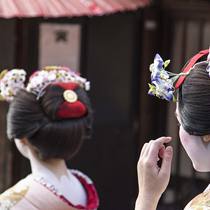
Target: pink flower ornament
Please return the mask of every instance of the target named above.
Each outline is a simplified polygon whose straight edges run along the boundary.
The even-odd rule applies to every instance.
[[[44,90],[49,84],[61,82],[74,82],[78,84],[87,91],[90,89],[90,83],[84,78],[83,78],[76,73],[70,69],[66,67],[52,66],[48,66],[41,70],[36,72],[30,77],[29,82],[26,88],[27,91],[35,94],[36,95],[38,100],[44,93]]]
[[[5,100],[9,102],[13,100],[15,96],[20,89],[24,89],[29,92],[32,93],[37,96],[37,100],[38,99],[45,93],[45,89],[49,84],[58,83],[63,83],[74,82],[78,84],[79,86],[87,91],[90,89],[90,82],[88,81],[84,78],[77,74],[77,73],[66,67],[54,66],[48,66],[44,68],[44,69],[36,71],[30,78],[28,83],[25,87],[26,74],[25,70],[21,69],[19,69],[5,70],[0,73],[0,100]]]

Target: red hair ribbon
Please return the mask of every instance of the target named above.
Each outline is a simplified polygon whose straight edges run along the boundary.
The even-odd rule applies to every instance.
[[[57,111],[56,115],[60,118],[63,119],[74,118],[78,118],[83,116],[87,113],[87,109],[85,105],[81,102],[78,100],[74,101],[76,102],[71,102],[65,101],[61,104]],[[70,90],[74,91],[75,89],[79,87],[80,86],[76,83],[70,82],[68,83],[56,83],[56,85],[64,89],[65,90]]]
[[[203,50],[199,52],[199,53],[192,57],[187,65],[183,70],[182,72],[184,73],[188,73],[190,70],[201,57],[207,55],[209,53],[209,49],[207,50]],[[186,77],[186,75],[181,75],[183,76],[180,76],[175,85],[175,89],[177,89],[181,86],[184,81]]]

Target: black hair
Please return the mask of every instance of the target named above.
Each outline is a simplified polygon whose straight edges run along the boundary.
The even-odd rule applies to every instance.
[[[210,79],[209,74],[206,70],[208,63],[204,61],[196,64],[193,68],[181,86],[178,91],[178,108],[180,115],[180,119],[183,127],[189,134],[198,136],[202,136],[210,134]]]
[[[85,138],[86,138],[90,135],[92,127],[92,118],[93,120],[91,104],[88,96],[84,89],[78,87],[74,90],[78,97],[78,100],[82,102],[87,108],[87,112],[84,116],[77,118],[63,119],[59,119],[56,115],[57,110],[64,101],[63,93],[64,89],[59,86],[50,84],[46,89],[42,97],[38,101],[36,95],[30,93],[23,89],[19,91],[9,107],[7,118],[7,134],[9,139],[18,139],[27,138],[30,144],[36,148],[42,159],[57,158],[68,160],[76,154],[80,148]]]

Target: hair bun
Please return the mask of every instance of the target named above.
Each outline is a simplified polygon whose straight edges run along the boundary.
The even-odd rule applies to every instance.
[[[85,104],[80,100],[81,96],[80,91],[86,92],[80,88],[78,84],[71,82],[68,83],[58,83],[50,84],[45,90],[45,92],[41,99],[40,97],[41,105],[46,115],[52,120],[59,120],[66,119],[79,118],[85,116],[87,112],[87,108]]]

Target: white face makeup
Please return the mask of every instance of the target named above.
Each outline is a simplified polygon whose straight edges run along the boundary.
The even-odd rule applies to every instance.
[[[176,112],[175,113],[178,121],[180,125],[179,132],[179,136],[182,144],[186,152],[191,160],[195,170],[202,172],[206,172],[210,171],[210,143],[207,143],[203,142],[202,138],[198,136],[191,135],[186,132],[182,126],[179,115],[178,108],[176,108]]]

